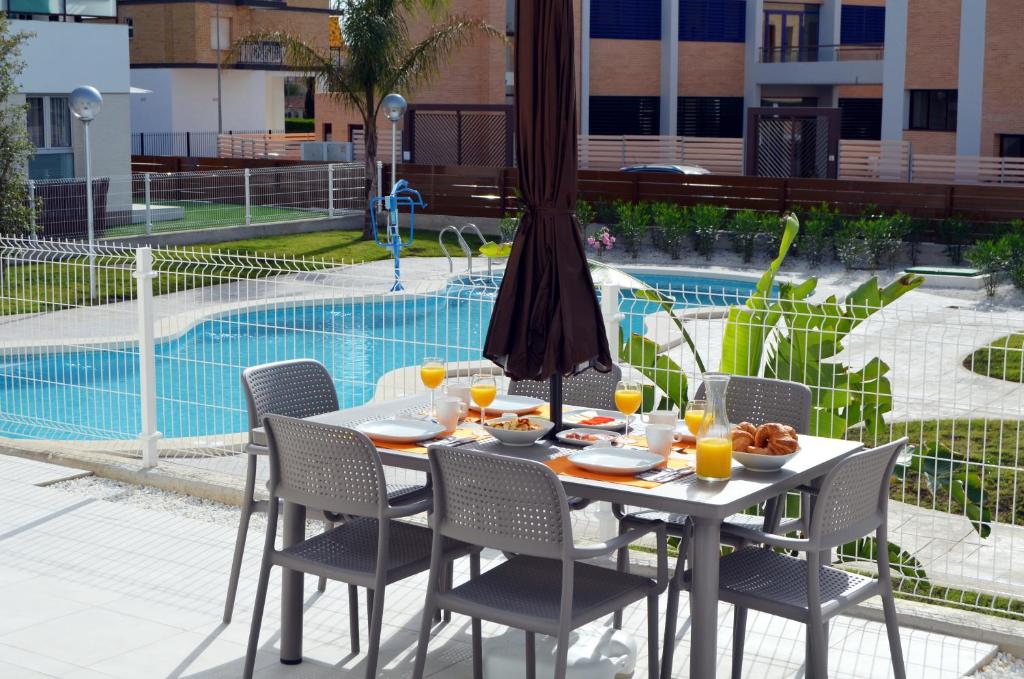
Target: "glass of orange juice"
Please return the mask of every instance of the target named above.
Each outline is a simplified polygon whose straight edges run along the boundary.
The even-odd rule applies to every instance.
[[[486,407],[490,405],[496,398],[497,392],[496,380],[492,375],[480,374],[473,375],[470,391],[471,397],[476,404],[480,407],[480,421],[482,425],[486,420]]]
[[[695,399],[688,402],[685,409],[684,418],[685,423],[691,434],[696,437],[707,408],[707,401]]]
[[[642,391],[639,383],[632,380],[623,380],[618,383],[615,391],[614,398],[616,406],[621,413],[626,416],[626,426],[624,436],[629,437],[629,427],[632,416],[638,411],[642,403]]]
[[[434,416],[434,409],[435,391],[443,382],[446,376],[446,368],[444,360],[439,357],[428,357],[423,359],[420,369],[420,377],[422,382],[430,392],[430,411],[429,416]]]

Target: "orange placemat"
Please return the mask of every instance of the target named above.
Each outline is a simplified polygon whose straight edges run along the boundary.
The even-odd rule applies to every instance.
[[[485,438],[490,438],[490,435],[483,431],[476,429],[471,429],[459,428],[451,435],[445,435],[432,441],[417,443],[411,443],[407,444],[390,442],[375,442],[378,447],[387,450],[420,454],[426,455],[428,451],[427,446],[431,445],[437,441],[453,436],[460,437],[473,437],[474,440],[479,440]]]
[[[565,455],[545,461],[545,464],[559,475],[569,476],[648,489],[655,488],[664,484],[637,479],[631,476],[604,474],[589,471],[576,466]],[[668,459],[667,467],[672,469],[691,468],[695,467],[695,460],[688,450],[688,454],[675,454]]]

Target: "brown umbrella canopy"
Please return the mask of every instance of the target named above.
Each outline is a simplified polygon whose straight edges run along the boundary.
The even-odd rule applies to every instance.
[[[575,90],[573,0],[517,0],[515,43],[516,120],[518,175],[524,210],[492,315],[483,353],[513,378],[538,380],[575,373],[590,366],[606,372],[611,364],[608,343],[574,211],[577,195],[577,110]]]

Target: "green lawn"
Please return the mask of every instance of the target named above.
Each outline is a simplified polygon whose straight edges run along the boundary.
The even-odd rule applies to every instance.
[[[1024,332],[1018,332],[996,340],[990,344],[977,350],[965,359],[964,366],[972,371],[985,376],[1017,383],[1024,383]]]
[[[1024,467],[1019,466],[1024,447],[1024,421],[1017,420],[975,419],[940,420],[899,422],[894,424],[891,430],[879,438],[886,441],[906,435],[914,445],[921,447],[938,443],[952,451],[954,460],[966,463],[969,470],[982,478],[985,493],[983,505],[991,512],[995,521],[1024,526]],[[962,514],[962,508],[942,488],[934,492],[924,477],[911,470],[905,482],[893,481],[891,497],[896,500],[928,508]],[[877,442],[865,440],[869,445]]]
[[[162,274],[156,278],[156,295],[221,283],[238,278],[258,278],[277,274],[283,269],[272,262],[273,256],[311,259],[288,267],[311,270],[343,263],[381,260],[390,257],[389,252],[371,242],[363,240],[360,231],[331,231],[277,236],[194,246],[196,250],[219,252],[244,253],[257,258],[241,265],[228,262],[207,264],[184,273]],[[0,315],[41,312],[89,304],[87,257],[75,257],[56,262],[36,263],[9,267],[3,274],[4,293],[0,295]],[[135,291],[129,261],[107,257],[97,257],[98,304],[135,298]],[[436,257],[442,255],[436,233],[423,231],[418,234],[413,245],[402,251],[405,257]],[[453,256],[460,251],[452,238],[445,237]],[[160,260],[166,256],[159,250],[154,253],[156,269],[160,270]],[[48,304],[37,300],[52,300]]]
[[[154,205],[177,206],[183,209],[182,219],[163,221],[154,221],[152,227],[154,233],[245,225],[245,210],[243,205],[183,201],[154,203]],[[262,223],[280,221],[290,221],[323,217],[322,213],[304,210],[276,207],[252,206],[250,210],[251,223]],[[145,224],[133,224],[124,226],[104,228],[104,236],[139,235],[145,232]]]

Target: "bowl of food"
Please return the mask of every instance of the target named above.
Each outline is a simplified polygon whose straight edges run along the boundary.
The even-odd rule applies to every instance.
[[[551,430],[554,425],[550,420],[535,416],[525,416],[503,415],[502,417],[486,420],[482,426],[488,433],[506,445],[517,446],[527,446],[532,445]]]
[[[741,422],[732,430],[733,458],[746,468],[753,471],[770,472],[779,470],[800,451],[799,438],[793,427],[779,423],[768,423],[758,426],[748,422]]]

